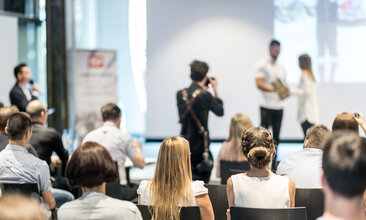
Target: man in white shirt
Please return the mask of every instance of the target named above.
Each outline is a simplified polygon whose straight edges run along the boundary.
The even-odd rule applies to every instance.
[[[285,82],[285,69],[277,60],[280,53],[280,42],[276,40],[273,40],[270,42],[269,53],[270,56],[264,59],[259,61],[256,66],[256,70],[255,75],[257,88],[260,90],[260,104],[261,126],[262,126],[268,129],[271,125],[274,140],[279,144],[279,138],[282,120],[283,112],[283,103],[278,95],[275,91],[272,83],[279,79]]]
[[[127,156],[129,157],[135,166],[142,169],[145,165],[144,157],[141,150],[141,145],[134,142],[129,134],[125,134],[120,131],[120,125],[122,114],[120,109],[117,105],[112,103],[108,103],[101,108],[101,112],[103,120],[103,124],[102,127],[98,128],[86,135],[82,143],[89,142],[96,142],[102,145],[109,151],[111,155],[113,160],[117,162],[118,166],[119,175],[120,183],[122,186],[123,193],[125,198],[121,198],[126,200],[130,200],[137,197],[137,185],[127,184],[126,173],[124,164]]]
[[[304,143],[304,150],[297,152],[282,160],[277,168],[277,174],[282,176],[286,176],[293,180],[297,188],[322,188],[320,180],[321,173],[322,167],[322,160],[323,152],[321,142],[330,134],[330,130],[326,126],[322,125],[315,125],[307,130],[306,137]]]

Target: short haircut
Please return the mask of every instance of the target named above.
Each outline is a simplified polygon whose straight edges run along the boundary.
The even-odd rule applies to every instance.
[[[30,116],[27,113],[23,112],[16,112],[11,115],[8,120],[6,125],[7,129],[7,133],[10,140],[18,141],[23,139],[23,138],[27,131],[31,129],[32,125]]]
[[[101,145],[95,142],[87,142],[82,145],[78,147],[67,164],[66,169],[66,175],[71,185],[74,186],[92,187],[101,185],[104,182],[114,182],[117,178],[117,170],[116,165],[107,149]]]
[[[313,148],[322,149],[322,143],[325,139],[330,133],[330,131],[326,126],[322,125],[314,125],[307,130],[305,139],[308,140],[309,147]]]
[[[323,167],[324,175],[331,190],[336,193],[348,198],[352,198],[358,196],[362,196],[366,187],[366,177],[365,173],[366,167],[366,140],[353,132],[344,130],[342,131],[336,131],[324,142],[323,161]]]
[[[121,110],[116,104],[112,103],[105,104],[107,105],[102,106],[101,111],[103,121],[112,120],[117,120],[121,113]]]
[[[191,73],[190,76],[193,81],[202,81],[207,74],[209,67],[207,63],[201,61],[195,60],[190,64]]]
[[[1,108],[0,109],[0,131],[4,131],[7,123],[7,121],[12,114],[20,111],[18,109],[17,107],[13,105],[14,106],[9,106]]]
[[[32,100],[34,101],[29,102],[26,108],[26,112],[29,114],[32,119],[37,118],[41,116],[42,112],[46,112],[46,108],[44,104],[41,102],[37,100]]]
[[[355,131],[357,134],[359,130],[357,121],[356,120],[351,113],[345,112],[344,112],[337,115],[333,122],[332,129],[333,131],[338,130],[343,130],[343,129]]]
[[[23,63],[21,63],[17,65],[14,69],[14,75],[17,80],[17,76],[19,72],[20,74],[22,70],[22,68],[27,66],[27,64]]]
[[[23,196],[18,194],[10,194],[4,196],[0,198],[0,219],[17,220],[46,220],[48,219],[46,210],[43,208],[39,202],[28,197]]]
[[[269,46],[270,46],[270,48],[274,46],[280,46],[281,44],[278,40],[274,39],[272,39]]]

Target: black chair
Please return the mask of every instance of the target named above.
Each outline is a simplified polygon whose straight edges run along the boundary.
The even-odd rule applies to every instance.
[[[230,210],[231,220],[307,220],[306,209],[305,207],[290,208],[276,209],[269,209],[253,208],[231,207]]]
[[[199,207],[195,206],[191,207],[182,207],[181,210],[181,220],[201,220]],[[141,213],[142,217],[143,220],[151,220],[152,217],[150,212],[149,211],[148,206],[144,205],[137,205],[137,206]]]
[[[247,161],[239,162],[233,161],[229,161],[221,160],[220,163],[220,168],[221,184],[226,184],[228,179],[231,175],[230,170],[235,170],[237,174],[238,173],[245,172],[249,170],[250,170],[250,166],[248,162]]]
[[[295,207],[306,207],[308,219],[310,220],[314,220],[320,216],[322,216],[324,209],[324,195],[322,189],[302,189],[298,188],[300,189],[296,189],[295,202]]]
[[[206,184],[205,187],[208,188],[208,194],[210,198],[212,205],[215,217],[215,219],[226,219],[226,212],[229,206],[228,207],[228,202],[226,192],[226,185],[214,185]]]
[[[118,164],[116,161],[115,164],[117,172],[117,178],[114,182],[106,183],[106,195],[110,196],[110,197],[123,200],[124,196],[122,190],[122,188],[120,184],[120,180],[119,173]]]
[[[3,195],[10,194],[21,194],[27,196],[29,196],[39,201],[41,201],[41,197],[40,192],[36,183],[26,183],[22,184],[12,183],[1,183],[1,190]]]

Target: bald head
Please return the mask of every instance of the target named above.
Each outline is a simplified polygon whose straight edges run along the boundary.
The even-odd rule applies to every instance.
[[[4,107],[0,108],[0,132],[3,133],[5,132],[5,129],[8,118],[14,113],[19,112],[18,108],[15,106],[6,106],[8,107]]]
[[[43,124],[45,124],[47,121],[47,109],[45,105],[41,102],[37,100],[30,101],[26,108],[26,111],[30,116],[33,122],[39,122]]]

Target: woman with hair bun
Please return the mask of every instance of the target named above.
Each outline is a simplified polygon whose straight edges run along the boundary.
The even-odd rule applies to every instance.
[[[287,208],[294,207],[295,203],[295,185],[293,181],[287,177],[276,175],[268,167],[275,149],[275,147],[271,133],[266,129],[262,127],[254,127],[247,130],[242,137],[242,152],[247,159],[251,167],[249,171],[231,176],[228,180],[227,185],[227,193],[229,206],[235,206],[253,208]]]

